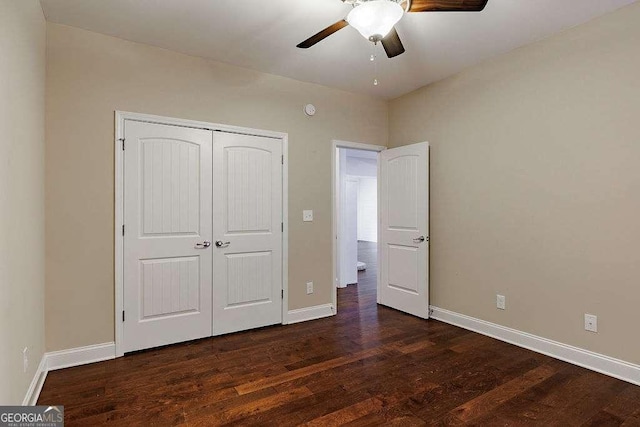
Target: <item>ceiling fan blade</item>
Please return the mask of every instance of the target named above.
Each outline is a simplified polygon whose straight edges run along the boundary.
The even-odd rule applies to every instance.
[[[381,42],[388,57],[388,58],[392,58],[401,54],[405,52],[405,49],[403,45],[395,28],[392,28],[388,35],[381,40]]]
[[[299,48],[306,49],[314,45],[329,36],[343,28],[349,25],[347,21],[343,19],[328,27],[314,35],[309,38],[296,46]]]
[[[488,0],[411,0],[409,12],[441,12],[448,11],[471,12],[478,12],[483,10],[488,2]]]

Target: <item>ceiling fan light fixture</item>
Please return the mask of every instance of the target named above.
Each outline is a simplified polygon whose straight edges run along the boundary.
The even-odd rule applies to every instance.
[[[384,38],[400,20],[404,13],[404,9],[396,2],[392,0],[369,0],[353,8],[348,15],[346,19],[348,23],[359,31],[362,36],[369,40],[376,42]]]

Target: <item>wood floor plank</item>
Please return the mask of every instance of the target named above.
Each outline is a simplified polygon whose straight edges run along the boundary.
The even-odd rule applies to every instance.
[[[628,418],[627,417],[621,425],[621,427],[640,427],[640,409],[635,410]]]
[[[406,354],[414,352],[422,352],[423,355],[425,350],[435,347],[434,343],[428,340],[424,340],[422,341],[414,342],[414,343],[401,346],[398,350],[402,353]]]
[[[625,389],[621,391],[617,398],[608,405],[604,407],[604,411],[605,411],[623,420],[632,417],[636,410],[640,415],[640,387],[628,384]]]
[[[197,412],[193,420],[187,417],[185,421],[191,425],[214,426],[223,425],[237,419],[245,418],[271,409],[277,407],[285,405],[295,400],[312,395],[312,392],[305,387],[295,389],[279,393],[273,395],[230,407],[221,411],[213,413],[207,416],[202,416]]]
[[[347,423],[363,417],[369,414],[377,412],[382,409],[383,403],[380,399],[373,397],[323,416],[306,423],[303,425],[310,427],[321,427],[325,426],[330,427],[343,425]]]
[[[588,427],[600,427],[615,426],[619,426],[623,423],[622,419],[603,410],[600,410],[586,422],[581,426]]]
[[[467,423],[480,416],[492,411],[503,403],[533,386],[545,380],[554,374],[557,371],[548,365],[543,365],[523,374],[523,375],[497,387],[459,406],[450,412],[463,423]]]
[[[277,385],[314,374],[319,372],[337,367],[371,357],[378,355],[384,352],[385,348],[373,348],[351,355],[344,356],[329,360],[323,362],[271,377],[263,378],[259,380],[237,386],[236,390],[240,395],[250,393],[265,388]]]
[[[265,414],[270,418],[263,418],[267,425],[273,420],[275,426],[294,416],[299,420],[300,425],[362,401],[369,399],[371,396],[365,389],[354,393],[345,393],[341,387],[335,387],[332,389],[317,393],[307,398],[297,401],[293,404]]]
[[[360,242],[360,260],[368,264],[367,270],[358,274],[358,284],[338,290],[338,315],[333,317],[291,325],[269,327],[133,353],[118,359],[50,372],[43,387],[38,404],[65,405],[65,425],[70,426],[138,426],[207,425],[259,426],[336,425],[365,426],[475,425],[605,426],[609,425],[640,426],[640,387],[636,386],[441,322],[416,318],[376,304],[376,257],[370,242]]]

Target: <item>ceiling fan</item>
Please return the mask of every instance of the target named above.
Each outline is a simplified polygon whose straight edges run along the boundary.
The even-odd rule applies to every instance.
[[[388,57],[392,58],[405,52],[405,49],[394,27],[407,12],[478,12],[483,10],[489,0],[341,0],[353,6],[347,17],[326,28],[296,46],[300,48],[307,49],[346,26],[350,25],[357,29],[361,35],[375,44],[381,42]]]

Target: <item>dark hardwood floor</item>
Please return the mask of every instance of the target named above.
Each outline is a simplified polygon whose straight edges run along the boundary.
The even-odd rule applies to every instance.
[[[66,425],[197,425],[206,426],[226,424],[282,426],[304,424],[321,426],[340,425],[520,425],[524,424],[548,426],[607,425],[640,426],[640,387],[636,386],[468,331],[433,320],[421,320],[375,304],[375,252],[362,243],[360,259],[368,263],[367,271],[359,273],[359,284],[339,290],[339,311],[337,316],[288,326],[278,326],[190,342],[133,354],[115,360],[50,372],[39,399],[39,404],[64,404]]]

